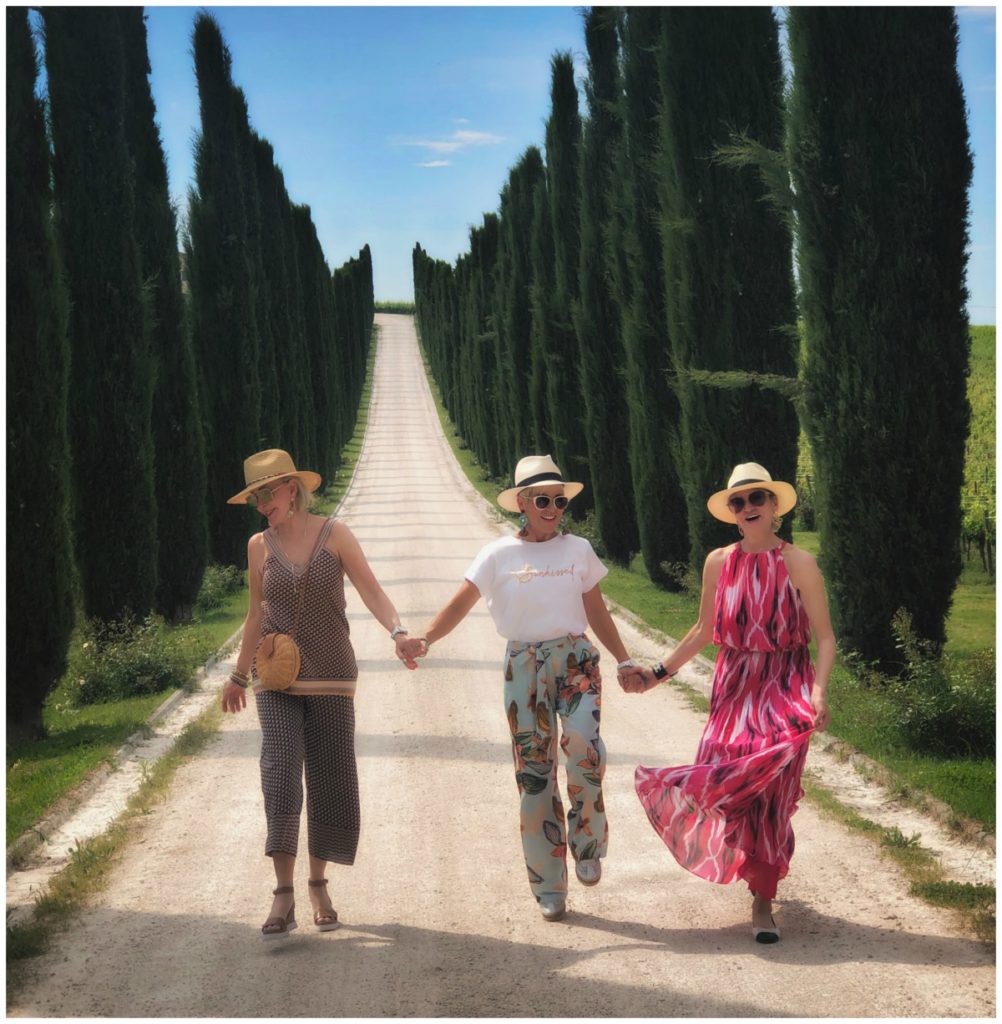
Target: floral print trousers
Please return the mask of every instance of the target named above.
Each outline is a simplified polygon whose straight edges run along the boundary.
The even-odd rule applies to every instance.
[[[575,861],[603,857],[607,851],[608,831],[601,787],[607,758],[600,735],[601,678],[598,667],[599,653],[584,634],[533,643],[509,641],[505,659],[505,700],[521,806],[521,835],[530,888],[537,899],[550,895],[564,896],[568,890],[566,858],[568,843]],[[566,816],[557,785],[557,718],[561,724],[559,745],[564,754],[570,808]]]

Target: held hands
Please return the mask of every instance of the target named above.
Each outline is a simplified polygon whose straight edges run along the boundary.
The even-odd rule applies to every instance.
[[[617,677],[621,687],[627,693],[644,692],[659,681],[654,677],[651,669],[642,667],[631,659],[628,659],[617,666]]]
[[[626,693],[643,693],[657,685],[659,681],[654,675],[652,669],[639,666],[620,670],[618,676],[621,687]]]
[[[396,655],[411,671],[418,668],[417,659],[427,655],[429,644],[424,638],[412,638],[402,633],[395,637]]]

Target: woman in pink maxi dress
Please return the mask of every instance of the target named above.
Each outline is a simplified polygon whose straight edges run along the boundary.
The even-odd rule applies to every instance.
[[[752,462],[735,467],[727,488],[711,497],[707,505],[716,517],[738,524],[741,541],[710,553],[705,564],[699,620],[665,662],[624,684],[624,689],[644,692],[671,675],[711,640],[718,645],[709,716],[693,765],[664,768],[637,767],[635,788],[651,823],[680,864],[699,877],[722,884],[744,878],[753,894],[753,935],[760,942],[776,942],[780,935],[771,912],[778,882],[787,875],[795,845],[791,818],[802,795],[800,779],[811,733],[828,723],[826,691],[835,649],[821,575],[812,556],[775,536],[780,516],[792,508],[797,498],[791,485],[773,480],[762,467]],[[818,644],[818,664],[815,670],[809,651],[812,627]]]

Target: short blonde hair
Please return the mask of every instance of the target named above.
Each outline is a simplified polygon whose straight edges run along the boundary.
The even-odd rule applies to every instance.
[[[308,511],[313,504],[315,495],[307,489],[302,480],[298,477],[289,477],[284,480],[283,483],[291,481],[294,485],[293,507],[297,511],[301,510]]]

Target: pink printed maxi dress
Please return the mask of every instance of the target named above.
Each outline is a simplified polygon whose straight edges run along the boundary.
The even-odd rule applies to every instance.
[[[803,793],[799,782],[815,717],[810,699],[814,673],[809,651],[810,625],[781,553],[785,543],[770,552],[745,553],[738,544],[726,558],[715,593],[713,643],[720,645],[714,672],[710,714],[693,765],[658,769],[639,766],[635,774],[635,788],[652,824],[679,863],[698,876],[723,885],[741,877],[764,898],[773,898],[777,881],[786,876],[795,844],[790,820]]]

